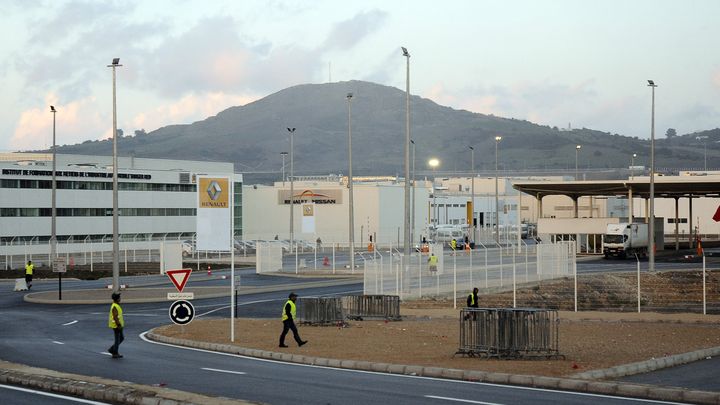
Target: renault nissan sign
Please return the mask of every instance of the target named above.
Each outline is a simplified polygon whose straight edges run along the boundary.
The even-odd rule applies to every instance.
[[[231,184],[228,177],[206,177],[198,176],[197,181],[198,204],[197,209],[197,232],[196,249],[200,251],[207,250],[229,251],[232,246],[231,238],[232,228],[232,220],[231,209],[232,205]]]

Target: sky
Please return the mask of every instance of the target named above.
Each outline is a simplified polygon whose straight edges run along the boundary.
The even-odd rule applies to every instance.
[[[646,139],[650,137],[651,92],[646,79],[656,82],[656,136],[661,139],[669,127],[681,134],[720,127],[720,23],[720,0],[671,1],[483,0],[343,1],[211,0],[91,1],[0,0],[0,38],[0,150],[36,150],[52,146],[52,105],[56,106],[57,145],[109,138],[112,132],[112,69],[106,66],[117,56],[123,66],[116,69],[118,126],[128,135],[141,128],[148,132],[167,125],[193,123],[230,107],[249,103],[295,84],[364,80],[405,89],[406,69],[400,46],[410,50],[410,92],[450,107],[559,127],[588,128]]]

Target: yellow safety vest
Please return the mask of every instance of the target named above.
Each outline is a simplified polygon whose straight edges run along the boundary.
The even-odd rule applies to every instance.
[[[290,304],[291,309],[291,313],[293,320],[296,319],[296,307],[295,303],[291,300],[288,300],[284,306],[283,305],[282,316],[282,320],[284,321],[288,319],[287,315],[285,311],[285,305]]]
[[[117,309],[118,319],[120,323],[119,327],[124,327],[124,322],[123,313],[122,309],[120,305],[114,302],[113,302],[110,309],[108,324],[109,328],[113,328],[114,329],[118,327],[114,319],[112,312],[113,308]]]
[[[469,294],[470,302],[471,302],[471,306],[475,305],[475,299],[474,294],[470,293],[472,294]]]
[[[27,264],[25,267],[26,273],[24,274],[29,275],[33,275],[34,265],[32,264]]]
[[[451,247],[454,251],[456,248],[457,243],[456,240],[453,239],[451,242]]]
[[[437,265],[438,261],[438,257],[436,256],[431,256],[429,259],[430,266],[431,265]]]

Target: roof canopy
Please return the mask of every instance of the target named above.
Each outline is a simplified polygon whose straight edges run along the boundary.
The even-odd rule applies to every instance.
[[[547,182],[528,182],[514,183],[512,188],[539,198],[549,195],[565,195],[572,198],[587,196],[627,196],[630,187],[634,197],[649,198],[649,177],[636,177],[631,180],[581,181]],[[654,184],[654,191],[655,197],[662,198],[701,197],[720,197],[720,176],[656,176]]]

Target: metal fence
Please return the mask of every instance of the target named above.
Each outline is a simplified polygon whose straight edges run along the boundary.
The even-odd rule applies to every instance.
[[[298,309],[300,322],[313,325],[335,325],[344,321],[342,302],[340,297],[303,297],[299,299],[299,307]]]
[[[469,308],[461,310],[460,316],[460,340],[457,354],[472,356],[498,357],[500,358],[559,357],[559,319],[556,311],[541,309],[526,309]]]
[[[393,320],[400,320],[400,299],[398,296],[386,295],[360,295],[358,296],[347,296],[342,298],[343,306],[348,319],[362,320],[368,318],[375,318]]]
[[[447,251],[440,245],[432,245],[429,253],[416,252],[407,258],[398,251],[388,253],[375,252],[372,256],[364,257],[364,294],[396,294],[402,299],[417,299],[429,297],[450,297],[457,301],[457,292],[471,290],[473,286],[482,289],[484,293],[499,291],[516,291],[519,285],[528,285],[543,280],[573,276],[575,269],[575,244],[571,241],[539,245],[527,244],[491,247],[487,246],[465,251]],[[437,271],[432,270],[430,257],[434,253],[438,258]]]

